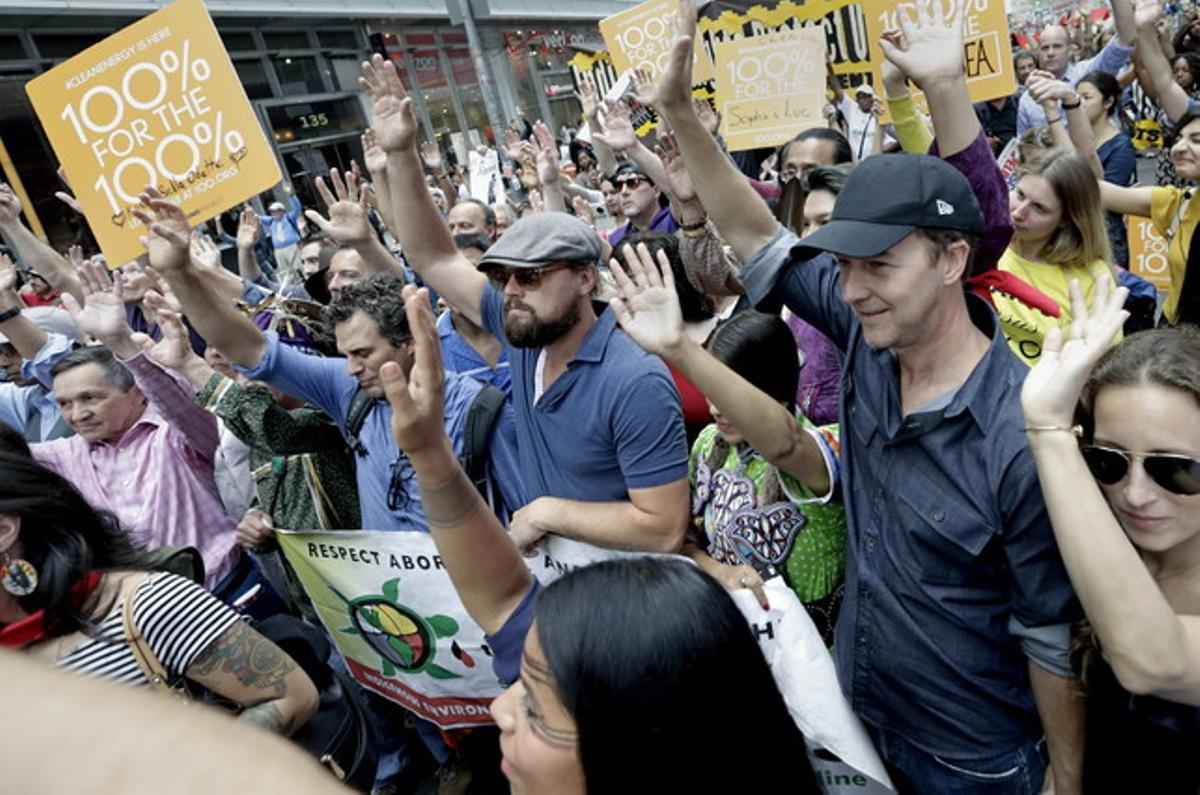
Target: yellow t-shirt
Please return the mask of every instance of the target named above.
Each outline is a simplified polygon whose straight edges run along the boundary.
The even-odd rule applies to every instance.
[[[1173,323],[1177,320],[1179,298],[1187,264],[1188,248],[1200,218],[1200,197],[1190,200],[1195,190],[1173,187],[1153,187],[1151,195],[1151,219],[1155,227],[1168,241],[1167,252],[1168,269],[1173,288],[1165,301],[1163,312],[1168,322]],[[1184,202],[1188,202],[1185,213],[1173,235],[1171,228]]]
[[[1069,284],[1072,279],[1078,280],[1084,292],[1084,298],[1090,305],[1097,280],[1106,274],[1112,275],[1111,266],[1102,259],[1087,265],[1082,264],[1066,266],[1032,262],[1015,254],[1011,249],[1007,249],[997,265],[998,269],[1013,274],[1055,301],[1060,307],[1059,318],[1051,317],[1007,294],[993,289],[992,298],[1000,320],[1002,329],[1013,351],[1032,367],[1040,358],[1044,336],[1056,326],[1066,332],[1071,322],[1071,310]],[[1122,339],[1119,334],[1114,344]]]

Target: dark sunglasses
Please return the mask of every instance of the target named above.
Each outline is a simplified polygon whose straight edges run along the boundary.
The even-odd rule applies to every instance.
[[[510,279],[515,279],[519,287],[526,289],[533,289],[538,287],[545,276],[555,271],[570,267],[570,263],[559,263],[535,268],[495,268],[487,271],[486,275],[489,281],[495,289],[503,291]]]
[[[1113,485],[1125,478],[1135,459],[1140,459],[1145,472],[1158,486],[1173,494],[1188,496],[1200,494],[1200,460],[1173,454],[1143,454],[1094,445],[1081,447],[1084,460],[1096,480],[1106,485]]]
[[[635,190],[641,185],[650,181],[647,178],[638,176],[631,176],[629,177],[621,178],[614,181],[614,189],[619,192],[624,189]]]

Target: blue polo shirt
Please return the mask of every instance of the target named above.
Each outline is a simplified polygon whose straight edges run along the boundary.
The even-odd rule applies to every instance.
[[[687,477],[687,450],[680,397],[665,366],[659,358],[646,353],[618,328],[613,311],[603,310],[565,371],[534,404],[534,375],[541,348],[518,348],[507,344],[503,319],[503,296],[489,284],[484,289],[480,307],[484,327],[506,345],[509,357],[522,475],[527,499],[548,496],[584,501],[627,501],[629,489],[658,487]]]
[[[927,752],[955,761],[996,756],[1042,736],[1028,676],[1027,658],[1064,675],[1069,626],[1082,615],[1060,558],[1025,435],[1019,392],[1028,370],[1011,352],[994,313],[980,298],[967,297],[973,323],[992,341],[987,352],[964,383],[936,410],[903,414],[896,353],[870,348],[852,311],[840,298],[840,273],[828,253],[801,263],[792,250],[797,236],[782,230],[746,263],[739,275],[750,299],[767,310],[781,301],[844,351],[840,418],[848,540],[845,594],[834,643],[841,686],[856,713],[870,724],[894,732]]]
[[[458,332],[453,325],[451,311],[447,310],[438,317],[436,325],[439,337],[443,366],[446,371],[468,376],[497,387],[511,397],[512,389],[507,346],[502,347],[496,368],[492,368]]]
[[[415,473],[393,439],[390,428],[392,409],[387,400],[378,400],[367,414],[358,438],[368,454],[355,456],[357,483],[363,529],[428,531]],[[253,368],[236,368],[250,379],[261,380],[324,410],[345,434],[349,410],[359,383],[347,373],[345,359],[308,356],[280,343],[276,331],[264,333],[267,344],[260,362]],[[489,438],[486,471],[511,512],[525,504],[516,449],[516,435],[511,405],[505,405],[497,416]],[[457,455],[461,457],[467,410],[484,384],[468,377],[447,373],[445,385],[445,430]],[[389,490],[393,498],[389,508]]]

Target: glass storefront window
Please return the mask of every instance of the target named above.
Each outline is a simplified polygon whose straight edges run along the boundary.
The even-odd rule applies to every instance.
[[[317,63],[316,58],[295,56],[289,57],[282,57],[278,56],[272,59],[283,95],[315,93],[322,93],[326,91]]]
[[[219,31],[220,37],[227,51],[233,52],[238,51],[251,51],[256,49],[254,38],[251,32],[247,31]]]
[[[285,50],[308,49],[312,47],[306,31],[272,31],[262,33],[267,49],[278,50]]]
[[[249,99],[257,99],[270,98],[272,94],[270,86],[263,63],[258,59],[250,60],[237,60],[233,62],[240,82],[244,88]]]

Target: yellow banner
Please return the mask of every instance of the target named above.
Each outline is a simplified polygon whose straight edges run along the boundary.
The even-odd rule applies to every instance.
[[[101,41],[27,84],[26,91],[108,262],[116,268],[144,251],[138,239],[147,233],[129,211],[146,185],[154,185],[166,196],[180,202],[192,223],[199,223],[281,181],[276,160],[202,0],[178,0]]]
[[[678,6],[677,0],[647,0],[641,4],[600,21],[599,28],[611,54],[614,66],[619,74],[631,69],[645,69],[655,78],[667,66],[675,37],[676,17]],[[712,65],[700,44],[698,31],[693,63],[693,82],[704,82],[713,79]]]
[[[717,75],[716,107],[721,116],[721,131],[730,152],[783,144],[801,130],[824,124],[822,109],[825,101],[824,32],[818,28],[804,28],[751,38],[735,39],[717,43],[715,47]]]
[[[1156,229],[1149,218],[1131,215],[1126,217],[1129,252],[1129,269],[1132,273],[1153,284],[1160,294],[1166,295],[1172,291],[1173,285],[1167,258],[1167,241]]]
[[[1016,89],[1005,4],[999,0],[964,0],[964,54],[965,75],[969,93],[973,102],[979,102],[1013,94]],[[899,0],[863,0],[862,6],[866,21],[875,86],[882,86],[880,67],[884,57],[878,43],[883,31],[899,27],[896,14]],[[952,0],[940,0],[950,23],[954,24],[957,18]],[[918,101],[924,106],[923,95],[917,94]]]

